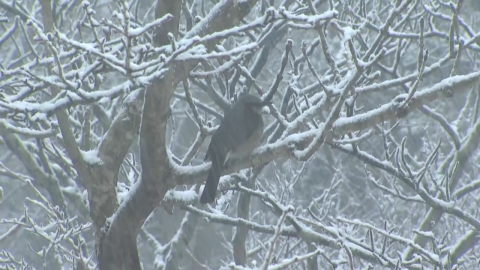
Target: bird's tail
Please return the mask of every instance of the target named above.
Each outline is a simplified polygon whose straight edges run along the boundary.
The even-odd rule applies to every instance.
[[[212,165],[209,171],[207,180],[200,198],[200,203],[204,204],[213,202],[215,200],[217,188],[218,187],[219,181],[221,174],[221,166],[219,166],[219,161],[216,161],[212,159]]]

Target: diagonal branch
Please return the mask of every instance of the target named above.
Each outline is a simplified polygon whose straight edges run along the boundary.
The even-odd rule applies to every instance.
[[[136,244],[136,237],[145,220],[160,202],[168,190],[176,185],[173,179],[172,165],[166,145],[166,128],[170,113],[170,102],[175,86],[182,81],[184,74],[188,74],[198,62],[193,62],[178,64],[166,72],[164,76],[150,86],[145,93],[142,121],[140,129],[140,143],[142,167],[142,176],[140,181],[131,189],[129,199],[124,201],[112,219],[109,229],[102,242],[99,263],[101,269],[141,269]],[[256,1],[254,0],[238,2],[233,0],[221,1],[214,7],[212,12],[192,29],[184,38],[189,38],[196,35],[203,36],[207,34],[230,28],[239,23],[240,19],[250,12]],[[157,2],[156,13],[157,19],[167,13],[171,13],[174,19],[156,31],[155,40],[159,46],[175,42],[167,38],[177,36],[178,22],[180,17],[181,1],[173,0],[161,0]],[[218,40],[212,39],[205,43],[207,49],[211,50]],[[169,31],[174,35],[168,35]]]

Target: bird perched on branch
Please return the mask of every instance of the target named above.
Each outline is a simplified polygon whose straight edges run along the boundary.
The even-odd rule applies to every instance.
[[[208,174],[208,177],[199,202],[203,204],[214,202],[219,181],[222,172],[232,160],[244,158],[250,155],[251,152],[259,145],[264,126],[261,111],[264,106],[269,103],[254,95],[246,94],[239,97],[237,101],[228,112],[226,112],[223,119],[215,133],[212,136],[205,158],[205,160],[211,160],[212,164]]]

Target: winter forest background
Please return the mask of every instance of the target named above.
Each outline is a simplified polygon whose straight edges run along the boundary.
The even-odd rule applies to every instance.
[[[137,0],[112,1],[0,0],[0,188],[0,269],[426,269],[479,269],[480,205],[480,111],[480,1],[412,0]],[[222,194],[213,205],[203,206],[196,203],[210,165],[202,160],[211,134],[240,91],[273,97],[273,104],[264,110],[265,129],[261,145],[250,157],[231,166],[219,183]]]

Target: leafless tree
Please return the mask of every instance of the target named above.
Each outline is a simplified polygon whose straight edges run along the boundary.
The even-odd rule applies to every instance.
[[[479,116],[480,97],[478,59],[480,51],[479,1],[411,0],[276,0],[200,0],[10,1],[0,0],[0,107],[0,180],[1,186],[0,269],[12,269],[174,269],[476,269],[480,261],[478,253],[480,191],[479,166],[480,123]],[[205,149],[222,116],[242,91],[273,99],[264,116],[266,123],[261,145],[249,158],[230,164],[220,182],[221,195],[213,205],[197,204],[210,163],[204,160]]]

